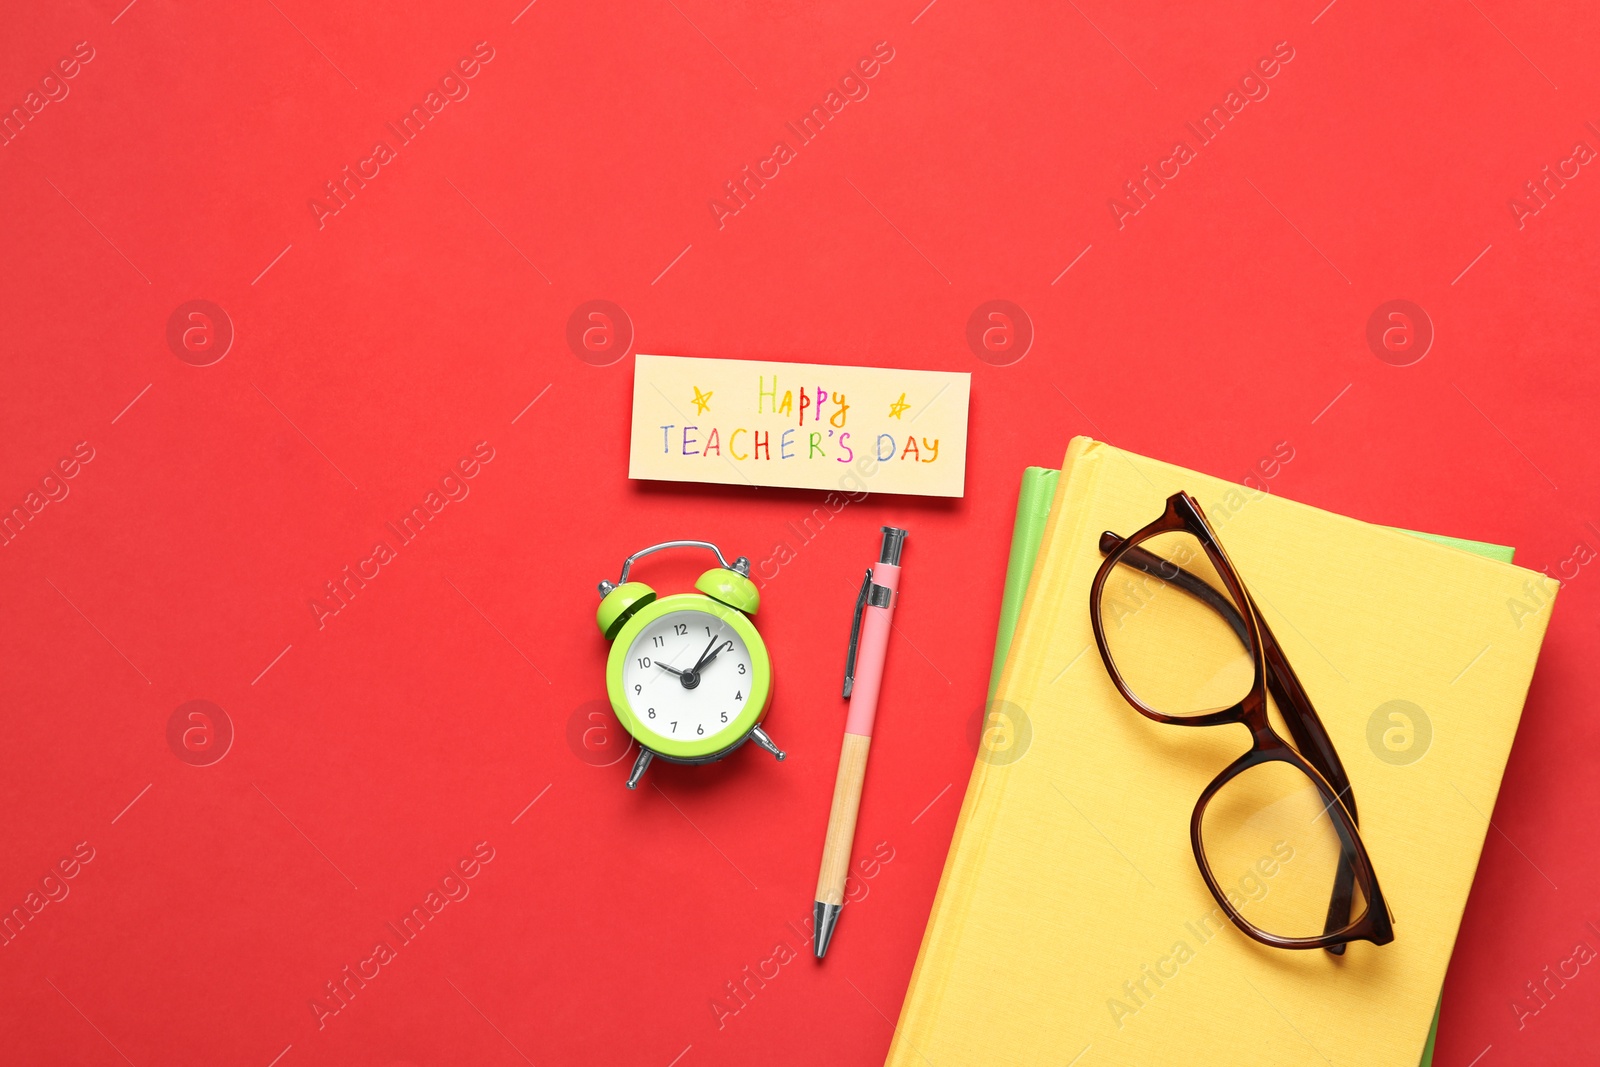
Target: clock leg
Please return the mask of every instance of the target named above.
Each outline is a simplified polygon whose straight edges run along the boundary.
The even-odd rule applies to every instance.
[[[648,749],[641,748],[626,783],[628,790],[636,789],[639,781],[654,758],[654,753]]]
[[[773,754],[777,760],[781,761],[786,758],[786,753],[779,749],[767,733],[758,725],[752,729],[751,738],[760,746]]]

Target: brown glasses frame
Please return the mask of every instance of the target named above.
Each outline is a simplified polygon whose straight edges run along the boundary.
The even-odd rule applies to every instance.
[[[1239,723],[1251,730],[1252,747],[1217,775],[1202,793],[1191,816],[1190,837],[1197,864],[1210,892],[1237,927],[1257,942],[1283,949],[1322,949],[1341,955],[1347,943],[1365,940],[1381,946],[1394,940],[1391,916],[1358,829],[1355,800],[1349,778],[1310,699],[1195,499],[1182,492],[1169,496],[1162,516],[1126,539],[1108,531],[1101,535],[1099,548],[1106,557],[1091,585],[1089,606],[1095,641],[1110,677],[1124,699],[1144,716],[1164,724],[1199,727]],[[1269,762],[1284,762],[1298,769],[1317,786],[1342,845],[1323,935],[1289,939],[1255,927],[1231,904],[1207,862],[1200,828],[1206,807],[1223,786],[1246,770]],[[1109,650],[1100,608],[1104,586],[1118,564],[1128,565],[1173,585],[1218,611],[1251,653],[1255,674],[1249,693],[1234,706],[1191,716],[1170,716],[1143,703],[1127,686]],[[1201,578],[1137,546],[1157,535],[1180,532],[1196,537],[1233,598],[1231,603]],[[1292,747],[1270,724],[1267,700],[1270,691],[1296,743]],[[1353,923],[1349,919],[1353,890],[1358,884],[1367,902],[1365,913]]]

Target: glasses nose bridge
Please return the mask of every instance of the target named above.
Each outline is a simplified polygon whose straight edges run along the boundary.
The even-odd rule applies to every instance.
[[[1255,700],[1247,697],[1239,709],[1239,717],[1242,724],[1250,731],[1253,743],[1252,748],[1259,753],[1276,755],[1295,752],[1271,723],[1265,699]]]

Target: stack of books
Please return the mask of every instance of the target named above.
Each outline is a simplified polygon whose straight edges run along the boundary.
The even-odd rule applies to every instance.
[[[987,725],[890,1054],[889,1067],[952,1063],[1113,1065],[1158,1063],[1402,1067],[1431,1063],[1440,991],[1550,611],[1512,612],[1533,572],[1512,565],[1510,548],[1377,527],[1078,437],[1058,472],[1032,467],[1025,473],[1007,576]],[[1205,920],[1217,907],[1196,866],[1189,835],[1190,813],[1206,784],[1250,745],[1238,726],[1177,731],[1136,714],[1110,681],[1093,639],[1089,587],[1102,562],[1100,532],[1133,533],[1161,514],[1168,496],[1183,490],[1199,501],[1320,714],[1359,797],[1361,834],[1394,916],[1395,940],[1387,945],[1353,942],[1343,955],[1270,948]]]

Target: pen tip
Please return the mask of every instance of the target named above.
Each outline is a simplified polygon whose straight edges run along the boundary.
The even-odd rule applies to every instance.
[[[835,927],[842,909],[842,905],[832,905],[819,901],[814,901],[814,955],[819,960],[825,956],[833,935]]]

